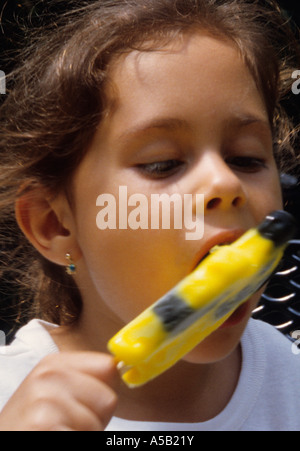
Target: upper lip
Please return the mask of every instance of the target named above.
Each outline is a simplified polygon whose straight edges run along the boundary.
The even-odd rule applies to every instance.
[[[201,250],[197,253],[196,258],[195,267],[197,267],[200,262],[209,252],[214,246],[225,244],[230,244],[235,241],[239,238],[245,233],[246,229],[229,229],[227,230],[222,230],[206,240],[205,244],[202,246]]]

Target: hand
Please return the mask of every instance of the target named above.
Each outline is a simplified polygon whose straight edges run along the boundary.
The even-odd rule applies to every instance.
[[[60,353],[49,355],[40,362],[24,381],[10,399],[0,414],[0,431],[103,431],[113,415],[117,402],[117,396],[114,390],[119,380],[118,373],[113,359],[110,355],[90,352]]]

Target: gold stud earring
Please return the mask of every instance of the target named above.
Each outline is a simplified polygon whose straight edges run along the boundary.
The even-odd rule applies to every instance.
[[[66,253],[65,258],[67,259],[69,263],[66,269],[67,274],[72,275],[76,274],[76,266],[71,257],[70,253]]]

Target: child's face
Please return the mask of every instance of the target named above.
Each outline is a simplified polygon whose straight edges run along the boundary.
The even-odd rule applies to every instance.
[[[282,207],[278,173],[272,151],[272,139],[265,106],[253,79],[234,45],[200,33],[188,36],[160,51],[150,52],[132,52],[116,60],[111,68],[111,76],[114,86],[111,90],[112,106],[110,113],[99,127],[89,151],[76,173],[74,179],[75,218],[79,245],[83,256],[78,263],[78,283],[82,289],[86,312],[97,312],[100,305],[105,306],[111,314],[103,319],[112,334],[164,294],[194,269],[208,249],[219,242],[232,241],[249,228],[256,225],[271,211]],[[150,202],[150,196],[155,193],[204,195],[204,237],[198,240],[186,240],[186,230],[145,230],[119,229],[117,216],[117,230],[99,230],[96,225],[96,217],[102,207],[95,205],[99,194],[108,193],[114,194],[118,208],[120,186],[127,186],[128,197],[136,193],[145,195]],[[204,362],[222,358],[236,346],[259,296],[255,295],[247,304],[247,308],[230,324],[212,334],[186,358],[191,361]],[[135,208],[128,206],[128,213]]]

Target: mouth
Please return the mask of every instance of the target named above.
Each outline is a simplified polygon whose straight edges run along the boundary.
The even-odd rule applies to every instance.
[[[219,329],[223,329],[234,326],[242,322],[244,319],[248,314],[249,309],[250,305],[250,301],[248,300],[239,306],[231,315],[220,327]]]
[[[206,242],[199,253],[197,255],[196,263],[194,269],[209,255],[212,249],[216,246],[224,246],[232,244],[234,242],[244,234],[246,230],[244,229],[231,229],[233,230],[228,230],[220,232],[209,239]]]
[[[206,242],[197,256],[198,257],[197,262],[194,268],[195,270],[203,260],[210,254],[212,249],[217,246],[225,246],[230,245],[240,238],[246,231],[246,229],[233,229],[222,231],[218,233],[206,241]],[[228,319],[221,325],[219,329],[223,329],[231,327],[236,325],[242,322],[248,314],[250,306],[250,300],[248,299],[235,309]]]

